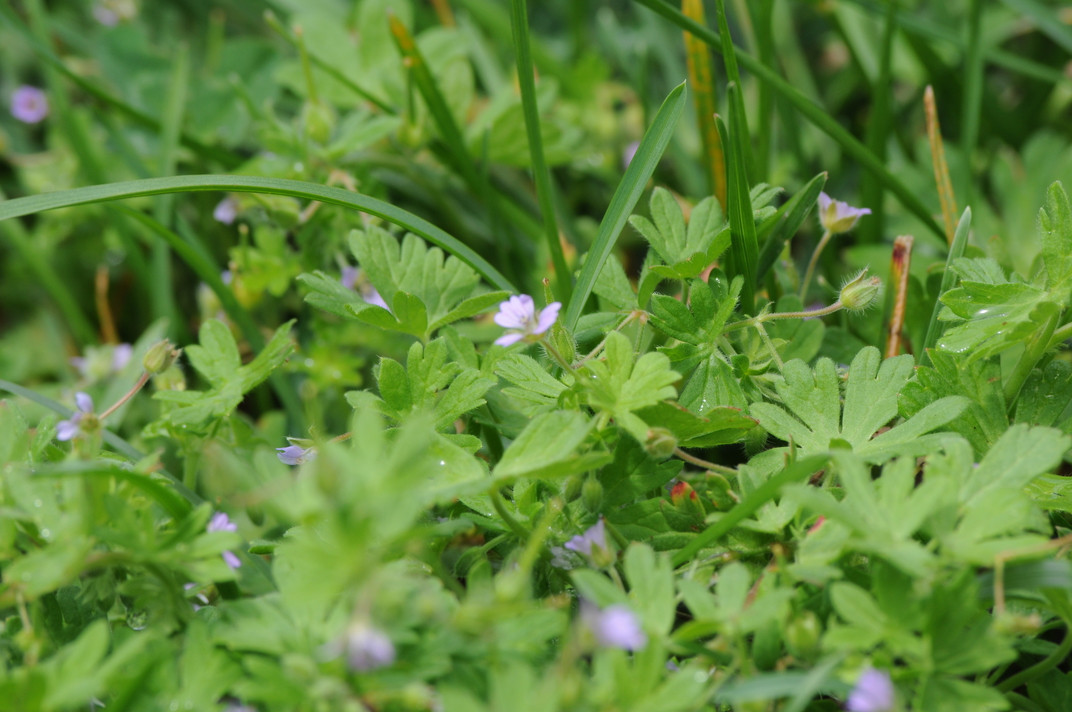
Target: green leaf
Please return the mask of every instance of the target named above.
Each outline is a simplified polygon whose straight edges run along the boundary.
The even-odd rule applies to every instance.
[[[177,405],[164,414],[164,420],[174,425],[199,425],[208,420],[228,416],[241,402],[245,394],[267,379],[286,359],[293,349],[290,331],[293,321],[288,322],[279,327],[264,349],[248,364],[237,367],[237,348],[227,327],[217,320],[207,320],[201,328],[201,345],[187,347],[187,353],[194,352],[190,362],[207,377],[213,387],[206,391],[158,391],[153,398]]]
[[[729,245],[730,239],[728,228],[717,201],[712,197],[705,198],[693,208],[687,227],[681,207],[669,191],[658,186],[652,193],[649,207],[653,222],[639,215],[631,216],[629,221],[645,238],[667,266],[653,266],[650,273],[662,279],[685,279],[697,276],[720,256]]]
[[[590,418],[576,411],[556,411],[535,417],[506,450],[493,472],[497,482],[509,481],[520,477],[543,478],[561,478],[577,472],[596,468],[609,460],[611,456],[600,453],[574,454],[585,440],[594,423]]]
[[[962,496],[967,506],[993,489],[1006,489],[1021,490],[1038,476],[1056,468],[1072,444],[1072,438],[1053,428],[1043,427],[1030,427],[1024,424],[1016,424],[1009,428],[998,440],[962,485]]]
[[[897,415],[897,397],[913,371],[913,358],[907,355],[881,360],[878,350],[868,346],[859,352],[850,366],[844,397],[844,412],[841,405],[840,382],[834,363],[828,359],[820,359],[813,370],[799,360],[786,363],[783,370],[784,381],[776,384],[776,389],[789,413],[769,403],[755,403],[750,411],[771,434],[793,444],[807,454],[824,452],[846,442],[853,451],[880,461],[899,452],[925,452],[926,444],[918,442],[918,437],[942,425],[959,415],[967,405],[966,399],[951,397],[931,404],[916,416],[919,420],[903,422],[874,439],[875,433]]]
[[[660,636],[668,634],[673,624],[675,607],[674,581],[669,559],[666,555],[657,555],[649,546],[634,542],[626,549],[623,562],[625,574],[630,586],[630,597],[633,601],[636,609],[647,629]]]
[[[1045,206],[1039,211],[1038,226],[1041,240],[1041,255],[1047,271],[1047,290],[1059,298],[1062,306],[1069,303],[1072,286],[1072,206],[1061,182],[1057,181],[1049,187]]]
[[[947,425],[948,429],[958,433],[968,439],[976,453],[981,456],[1008,429],[1009,422],[1006,412],[1006,403],[1002,388],[1000,365],[994,360],[971,360],[935,350],[931,355],[931,367],[917,366],[915,377],[902,388],[899,401],[902,414],[907,418],[913,417],[928,405],[945,396],[959,395],[971,399],[967,409]]]
[[[669,359],[661,353],[647,353],[636,360],[630,340],[619,332],[611,332],[607,337],[602,360],[592,360],[585,364],[580,383],[587,394],[589,404],[595,409],[606,413],[613,417],[636,438],[643,443],[647,429],[628,417],[632,412],[676,396],[677,392],[673,385],[681,376],[671,369]]]
[[[568,389],[566,385],[549,374],[546,369],[530,356],[516,352],[510,352],[495,363],[495,374],[515,386],[502,388],[504,394],[533,406],[525,411],[530,416],[537,410],[554,406],[562,392]]]
[[[710,407],[697,414],[676,403],[664,401],[653,406],[642,409],[636,412],[645,422],[667,428],[673,433],[681,447],[709,447],[741,441],[747,432],[756,426],[757,422],[746,414],[739,408],[728,406],[718,406]]]

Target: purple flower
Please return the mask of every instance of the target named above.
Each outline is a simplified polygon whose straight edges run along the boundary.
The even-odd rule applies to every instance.
[[[207,532],[214,532],[222,531],[226,532],[237,532],[237,525],[229,520],[228,514],[221,512],[216,512],[211,519],[207,526]],[[222,557],[227,565],[232,569],[240,568],[241,564],[240,559],[232,551],[223,551]]]
[[[591,631],[599,645],[633,651],[641,649],[646,645],[647,639],[636,616],[627,606],[618,604],[610,606],[602,610],[587,601],[582,601],[581,618],[585,626]]]
[[[56,438],[61,441],[68,441],[83,433],[83,421],[88,416],[93,416],[94,405],[91,397],[87,394],[82,392],[78,392],[75,397],[77,410],[69,420],[65,420],[57,422],[57,433]]]
[[[351,626],[347,634],[345,644],[346,656],[348,667],[352,670],[362,672],[371,670],[392,664],[396,657],[396,652],[393,642],[384,632],[365,623],[358,623]]]
[[[375,287],[370,284],[363,274],[360,268],[349,266],[344,266],[341,271],[340,280],[341,284],[348,289],[356,289],[360,294],[363,300],[369,304],[380,307],[390,312],[390,308]]]
[[[227,197],[220,201],[216,206],[213,212],[214,219],[223,224],[230,225],[236,220],[238,206],[236,201],[232,197]]]
[[[82,377],[91,380],[98,380],[120,371],[129,363],[132,353],[132,346],[126,342],[112,346],[108,345],[87,348],[84,356],[72,357],[69,361]]]
[[[340,277],[340,281],[343,286],[348,289],[354,289],[358,279],[360,272],[359,268],[347,265],[342,268]]]
[[[818,198],[819,218],[823,228],[831,234],[843,233],[853,228],[861,216],[871,214],[871,210],[867,208],[855,208],[842,201],[836,201],[831,198],[825,192],[821,192]]]
[[[35,124],[44,120],[49,112],[49,107],[47,97],[44,91],[36,87],[24,85],[16,89],[12,95],[10,108],[13,116],[18,120],[28,124]]]
[[[854,688],[846,701],[845,709],[851,712],[888,712],[893,709],[894,701],[894,688],[888,673],[868,667],[860,676]]]
[[[594,566],[601,567],[608,565],[613,561],[613,553],[607,541],[604,521],[601,517],[598,522],[580,535],[575,536],[565,543],[564,547],[583,556]]]
[[[307,448],[303,448],[297,445],[291,445],[284,448],[277,448],[277,456],[279,460],[285,464],[293,466],[315,459],[317,453],[315,448],[311,447]]]
[[[523,339],[528,342],[536,341],[537,336],[544,333],[555,323],[561,306],[561,302],[553,302],[542,310],[536,310],[532,296],[523,294],[519,296],[514,296],[499,305],[500,311],[493,317],[496,324],[508,329],[507,333],[495,341],[495,345],[508,346]]]

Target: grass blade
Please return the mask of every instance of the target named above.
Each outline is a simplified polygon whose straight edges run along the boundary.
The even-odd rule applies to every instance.
[[[799,113],[838,143],[844,152],[857,161],[868,170],[876,174],[884,186],[893,193],[907,210],[914,215],[933,233],[944,240],[943,230],[913,190],[898,178],[870,151],[815,103],[772,70],[745,52],[736,49],[735,55],[740,64],[760,80],[771,85],[773,89],[795,107]],[[696,23],[662,0],[633,0],[682,28],[691,32],[714,48],[721,43],[720,35]]]
[[[735,145],[737,160],[743,161],[746,191],[750,183],[749,179],[754,179],[756,175],[751,149],[751,142],[747,133],[747,123],[741,91],[741,82],[736,53],[729,30],[724,0],[716,0],[716,12],[721,42],[721,50],[727,74],[728,87],[737,87],[737,91],[728,90],[728,100],[730,111],[730,127],[736,133],[738,126],[734,121],[738,121],[745,132],[744,136],[745,140]],[[734,170],[732,164],[727,170],[731,175]],[[733,180],[727,175],[728,182]]]
[[[964,211],[956,229],[954,239],[948,253],[940,289],[936,299],[925,337],[923,347],[919,355],[919,364],[924,365],[929,362],[929,350],[934,347],[940,335],[940,328],[938,324],[938,317],[941,307],[941,296],[954,286],[955,276],[951,268],[952,263],[963,255],[967,245],[971,224],[971,210],[969,206]]]
[[[824,189],[828,174],[824,172],[816,176],[785,204],[761,227],[759,234],[770,231],[766,237],[758,260],[756,278],[757,285],[762,282],[777,259],[787,241],[795,234],[816,204],[819,194]],[[769,223],[772,227],[766,228]]]
[[[962,166],[961,184],[966,204],[970,206],[974,199],[973,177],[971,168],[972,156],[977,145],[981,121],[980,112],[983,96],[983,80],[984,58],[981,47],[982,0],[970,0],[967,45],[964,70],[964,87],[961,106],[961,149],[964,155]]]
[[[893,39],[896,29],[897,0],[890,0],[878,56],[878,71],[871,89],[873,102],[866,130],[865,142],[870,151],[884,163],[887,159],[887,145],[892,125],[892,94],[891,71]],[[882,240],[885,225],[883,185],[873,174],[866,174],[862,182],[861,191],[862,204],[872,209],[873,219],[868,221],[860,228],[860,235],[866,242],[878,242]]]
[[[475,270],[490,284],[499,289],[516,292],[516,287],[480,255],[454,237],[422,218],[382,201],[343,189],[295,180],[249,176],[207,175],[192,175],[128,181],[80,188],[26,197],[0,202],[0,221],[55,209],[122,199],[168,193],[222,191],[276,194],[331,204],[374,215],[397,225],[425,239],[457,257]]]
[[[937,188],[948,244],[952,245],[956,229],[955,225],[956,201],[945,156],[940,126],[934,94],[932,87],[928,85],[924,92],[924,103],[926,124]]]
[[[742,110],[738,86],[731,83],[729,87],[730,121],[732,129],[728,132],[720,116],[715,118],[724,146],[729,147],[728,204],[727,213],[732,235],[729,257],[727,261],[727,273],[730,278],[740,275],[745,279],[740,298],[742,311],[748,315],[755,312],[755,296],[758,255],[758,241],[743,154],[747,140],[747,128],[743,124]]]
[[[717,110],[716,96],[708,47],[689,31],[683,31],[689,84],[692,88],[693,98],[695,104],[697,124],[702,143],[709,181],[709,187],[724,211],[727,203],[727,186],[725,156],[719,135],[713,118]],[[684,14],[700,24],[704,24],[705,14],[703,0],[683,0],[682,5]]]
[[[599,274],[628,218],[644,190],[667,146],[680,118],[686,99],[686,91],[684,82],[672,90],[662,104],[641,141],[636,152],[614,194],[602,221],[596,238],[586,258],[573,293],[567,305],[562,322],[568,331],[574,328],[589,297]]]
[[[544,155],[539,115],[535,92],[534,71],[530,50],[527,8],[525,0],[512,0],[512,25],[519,84],[537,197],[543,222],[544,233],[552,259],[555,273],[556,297],[561,301],[568,301],[571,290],[571,276],[564,255],[560,240],[555,211],[552,180]]]
[[[891,259],[889,284],[892,289],[892,306],[888,323],[886,344],[884,354],[885,358],[891,358],[900,354],[906,310],[911,255],[914,239],[911,235],[900,235],[895,240]]]

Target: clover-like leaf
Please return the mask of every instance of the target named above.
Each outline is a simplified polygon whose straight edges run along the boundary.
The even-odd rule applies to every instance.
[[[828,359],[820,359],[813,370],[800,360],[786,363],[783,372],[784,380],[775,387],[786,409],[767,403],[755,403],[750,412],[768,432],[793,444],[807,454],[847,448],[874,461],[881,461],[897,454],[922,453],[932,444],[918,437],[945,424],[961,413],[967,405],[967,399],[955,396],[940,399],[922,409],[915,417],[875,437],[877,432],[897,415],[897,395],[912,373],[913,358],[907,355],[881,360],[878,350],[873,347],[862,349],[850,365],[842,408],[840,382],[835,364]]]

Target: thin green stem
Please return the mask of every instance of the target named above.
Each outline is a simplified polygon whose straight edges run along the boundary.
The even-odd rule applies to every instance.
[[[1051,670],[1066,659],[1072,651],[1072,630],[1066,630],[1066,634],[1060,645],[1049,655],[1038,663],[1019,672],[997,685],[997,689],[1002,692],[1010,692]]]
[[[624,327],[630,323],[640,314],[645,314],[647,313],[639,310],[634,310],[627,315],[615,328],[613,332],[609,332],[588,354],[574,364],[570,369],[575,369],[580,367],[600,353],[605,346],[610,333],[621,331]]]
[[[527,541],[531,533],[509,512],[504,498],[501,493],[500,486],[496,484],[491,488],[490,493],[492,503],[496,511],[510,529],[523,541]]]
[[[792,312],[770,312],[764,313],[726,325],[722,332],[726,333],[770,321],[784,319],[803,319],[821,317],[837,312],[844,307],[839,299],[832,304],[815,310]]]
[[[736,477],[739,473],[733,468],[708,461],[690,454],[679,447],[673,450],[674,456],[684,461],[710,471],[722,474]]]
[[[825,230],[813,253],[807,266],[805,274],[801,284],[799,296],[802,302],[806,299],[807,293],[809,287],[815,271],[819,257],[832,237],[830,230]]]
[[[544,338],[541,343],[552,358],[561,366],[568,371],[574,370],[575,368],[552,344],[548,338]]]
[[[763,326],[761,321],[757,321],[755,325],[756,329],[759,334],[761,339],[767,347],[770,353],[780,372],[784,367],[784,363],[777,351],[773,342],[770,338],[766,330]]]
[[[140,391],[148,381],[150,377],[149,372],[144,372],[135,385],[117,401],[105,411],[98,416],[101,422],[118,409]]]

